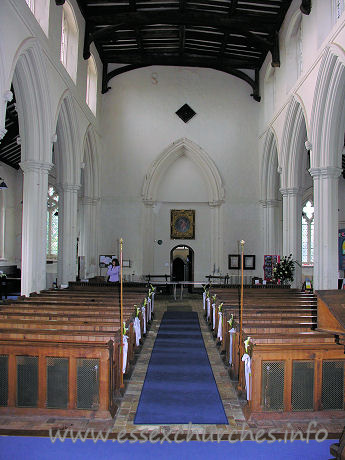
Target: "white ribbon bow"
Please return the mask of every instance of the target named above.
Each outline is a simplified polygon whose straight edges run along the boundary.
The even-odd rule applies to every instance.
[[[138,317],[135,317],[134,322],[134,329],[136,337],[136,346],[139,346],[141,337],[141,333],[140,322]]]
[[[212,305],[212,328],[214,331],[215,327],[215,315],[216,305],[214,302]]]
[[[148,298],[148,305],[147,303],[148,309],[148,320],[151,321],[151,298]]]
[[[209,319],[210,315],[210,300],[211,299],[207,298],[207,320]]]
[[[141,311],[142,309],[143,325],[143,333],[146,334],[146,310],[145,306],[142,306],[142,307]]]
[[[247,399],[249,402],[250,398],[250,386],[251,366],[251,360],[250,356],[246,353],[242,356],[242,361],[244,361],[245,365],[245,375],[246,387]]]
[[[222,312],[219,312],[218,330],[217,337],[218,338],[219,338],[221,342],[222,340]]]
[[[233,348],[233,334],[237,331],[235,330],[237,329],[233,328],[229,331],[230,335],[230,339],[229,352],[229,362],[230,366],[232,364]]]
[[[204,290],[203,295],[203,310],[205,310],[206,306],[206,293]]]
[[[123,361],[122,372],[124,375],[126,368],[127,364],[127,360],[128,344],[128,336],[124,335],[123,338]]]
[[[152,314],[154,311],[154,298],[155,294],[156,293],[152,292],[151,298],[151,302]]]

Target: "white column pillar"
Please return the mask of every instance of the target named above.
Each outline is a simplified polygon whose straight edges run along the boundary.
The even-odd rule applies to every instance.
[[[302,195],[302,190],[297,187],[293,187],[280,190],[283,196],[283,256],[287,256],[291,253],[294,260],[301,264],[301,237]],[[302,273],[301,266],[295,264],[295,268],[294,281],[291,286],[301,288]]]
[[[269,232],[268,215],[267,200],[261,200],[260,203],[262,207],[262,221],[263,241],[263,249],[264,254],[271,254],[268,252],[270,247],[269,240]]]
[[[24,173],[23,182],[23,206],[22,229],[22,250],[21,273],[22,273],[21,290],[22,295],[28,295],[32,292],[38,292],[46,288],[46,255],[47,239],[46,235],[47,227],[47,202],[48,180],[48,173],[53,165],[49,163],[38,162],[34,161],[26,161],[19,164]]]
[[[313,278],[314,289],[337,289],[338,285],[338,186],[338,182],[342,169],[337,167],[327,167],[323,168],[311,168],[309,171],[313,178],[314,188],[314,280]]]
[[[96,239],[96,212],[97,200],[89,197],[84,196],[82,199],[83,215],[83,219],[82,223],[81,232],[80,251],[81,255],[85,256],[86,272],[86,277],[92,277],[97,275],[97,262]]]
[[[58,281],[59,284],[68,284],[69,281],[75,281],[77,274],[77,255],[76,251],[77,243],[77,210],[79,185],[71,184],[63,184],[59,186],[59,246]]]
[[[280,232],[279,223],[279,218],[278,214],[279,206],[279,200],[267,200],[266,208],[267,218],[267,224],[268,252],[265,254],[280,254],[278,240],[279,242],[279,230]]]
[[[153,274],[154,266],[154,254],[153,250],[154,238],[154,216],[153,209],[155,202],[147,200],[143,200],[144,208],[143,231],[143,263],[142,265],[143,275]]]
[[[221,220],[221,202],[210,202],[209,204],[211,211],[211,231],[210,235],[211,253],[211,268],[213,272],[213,268],[216,273],[224,272],[224,257],[223,238]]]

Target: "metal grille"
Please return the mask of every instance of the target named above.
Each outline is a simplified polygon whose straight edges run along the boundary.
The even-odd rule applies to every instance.
[[[284,409],[284,361],[262,361],[262,385],[261,404],[265,410],[270,410],[275,411]]]
[[[38,357],[17,356],[17,407],[36,407],[38,398]]]
[[[68,365],[69,361],[68,358],[59,358],[47,357],[47,399],[46,406],[49,408],[66,408],[68,403]]]
[[[96,410],[99,406],[99,359],[77,359],[77,409],[91,409]]]
[[[309,410],[313,410],[314,382],[314,361],[294,361],[293,364],[292,391],[292,402],[292,410],[297,411]]]
[[[342,410],[344,407],[344,361],[323,361],[322,370],[322,409],[338,409]]]
[[[4,355],[0,355],[0,406],[7,406],[8,404],[8,356]]]

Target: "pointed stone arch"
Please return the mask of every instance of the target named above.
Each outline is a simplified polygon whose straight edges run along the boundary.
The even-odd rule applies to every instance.
[[[197,167],[200,171],[206,182],[208,190],[209,205],[220,205],[224,200],[224,189],[220,174],[215,164],[208,154],[199,146],[187,138],[181,138],[173,143],[161,153],[157,159],[152,163],[147,174],[145,176],[142,191],[142,197],[144,202],[155,202],[157,199],[157,194],[159,183],[170,166],[181,156],[186,155]]]
[[[266,254],[276,254],[281,252],[281,245],[282,233],[280,217],[281,213],[281,202],[279,194],[280,176],[278,172],[278,156],[276,136],[273,129],[269,129],[266,135],[264,150],[261,167],[261,202],[263,214],[263,226],[264,230],[263,235],[264,250]]]
[[[341,168],[341,153],[343,148],[344,142],[345,110],[344,104],[345,96],[345,53],[343,49],[334,44],[326,48],[324,54],[317,79],[311,117],[311,132],[310,139],[313,153],[311,167],[316,168],[332,167],[337,168]]]
[[[282,150],[281,154],[282,168],[282,173],[281,182],[282,188],[301,187],[302,181],[303,166],[305,159],[301,153],[302,152],[306,153],[305,142],[307,139],[307,129],[306,120],[302,104],[296,97],[292,97],[289,106],[284,126],[282,142]]]
[[[310,145],[312,152],[312,157],[310,173],[313,177],[314,195],[314,289],[337,289],[338,277],[338,245],[337,241],[338,229],[338,181],[342,170],[341,165],[342,152],[344,144],[345,118],[345,51],[334,43],[325,49],[317,79],[311,117],[311,124]]]
[[[74,105],[74,101],[68,90],[62,96],[60,100],[57,113],[56,122],[57,142],[59,147],[60,157],[57,166],[57,171],[60,184],[61,183],[79,185],[80,183],[80,148],[83,142],[80,142],[78,128],[76,121],[77,120],[76,111]]]

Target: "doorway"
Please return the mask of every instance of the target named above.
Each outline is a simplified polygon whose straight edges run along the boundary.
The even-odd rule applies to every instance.
[[[194,281],[194,253],[193,249],[188,246],[184,245],[180,245],[175,247],[171,251],[170,255],[171,267],[171,281]],[[193,286],[189,286],[189,292],[191,292]]]

